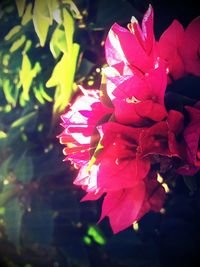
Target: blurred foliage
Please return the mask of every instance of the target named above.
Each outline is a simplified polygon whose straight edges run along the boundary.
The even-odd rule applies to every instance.
[[[166,258],[166,251],[173,242],[173,249],[176,250],[176,239],[181,237],[172,229],[176,227],[183,229],[189,243],[182,243],[184,254],[183,260],[187,257],[191,258],[196,248],[195,244],[200,242],[198,234],[192,239],[200,221],[198,213],[200,209],[200,201],[197,181],[190,181],[188,177],[184,178],[190,189],[186,188],[182,183],[178,184],[177,195],[182,195],[177,200],[171,197],[165,213],[161,214],[149,214],[141,221],[141,225],[123,232],[118,235],[113,236],[106,220],[99,225],[95,225],[100,212],[100,201],[95,203],[78,203],[84,192],[73,186],[73,181],[76,171],[70,165],[63,161],[62,148],[56,137],[61,131],[59,116],[66,107],[73,95],[77,92],[78,84],[98,89],[101,78],[101,67],[105,64],[104,47],[105,38],[112,23],[117,22],[125,26],[133,14],[140,19],[148,5],[148,1],[139,1],[117,0],[113,1],[101,0],[42,0],[5,0],[0,2],[0,60],[1,64],[0,73],[0,266],[33,267],[61,266],[68,267],[98,267],[102,266],[113,267],[133,266],[159,266],[159,257]],[[185,204],[185,214],[181,208]],[[172,266],[170,261],[167,266]]]

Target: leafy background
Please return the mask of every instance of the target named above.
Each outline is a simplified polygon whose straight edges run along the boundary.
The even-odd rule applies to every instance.
[[[98,225],[96,223],[100,214],[101,201],[84,203],[79,202],[84,193],[72,183],[77,172],[68,162],[63,162],[62,148],[56,137],[62,131],[59,116],[65,109],[72,96],[77,92],[77,85],[81,84],[89,88],[99,88],[101,67],[105,64],[104,43],[109,28],[115,21],[125,27],[133,14],[140,20],[151,2],[155,11],[155,31],[157,39],[176,17],[185,27],[198,13],[197,3],[193,1],[162,1],[100,0],[96,1],[88,0],[46,0],[42,1],[16,0],[17,1],[5,0],[0,2],[0,148],[0,266],[21,267],[91,267],[95,266],[116,267],[134,266],[139,267],[198,266],[200,263],[198,249],[200,242],[200,192],[199,177],[175,177],[168,186],[169,192],[165,206],[161,213],[149,213],[139,223],[116,235],[112,234],[107,219]],[[185,78],[167,90],[199,98],[199,80]]]

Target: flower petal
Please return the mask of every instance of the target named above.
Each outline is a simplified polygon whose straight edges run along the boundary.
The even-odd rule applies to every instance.
[[[99,134],[95,127],[108,116],[112,113],[112,108],[107,107],[103,105],[100,101],[99,90],[86,90],[82,87],[81,89],[84,95],[79,95],[71,105],[67,111],[61,117],[63,121],[62,125],[65,129],[59,137],[61,143],[67,146],[64,150],[64,154],[67,155],[66,160],[69,160],[73,163],[82,166],[86,164],[90,159],[91,154],[94,149],[94,145],[98,143],[99,138]]]
[[[111,66],[112,66],[123,61],[126,65],[135,66],[143,72],[145,73],[148,69],[152,67],[152,63],[150,59],[141,45],[139,41],[138,43],[137,37],[126,29],[120,26],[116,23],[111,27],[111,28],[108,34],[105,45],[105,51],[107,63]]]
[[[122,123],[127,125],[138,126],[143,126],[141,127],[147,126],[153,121],[160,121],[164,119],[167,115],[167,113],[165,107],[151,100],[147,100],[136,103],[133,102],[133,103],[120,100],[115,100],[115,110],[114,112],[117,122]]]
[[[137,185],[148,173],[150,169],[150,164],[149,160],[134,158],[136,159],[125,159],[119,160],[114,157],[113,158],[105,157],[101,162],[99,169],[98,176],[98,182],[97,180],[98,187],[105,191],[109,191],[118,190],[125,188],[129,188]]]
[[[149,7],[145,14],[144,15],[142,22],[142,30],[145,40],[145,47],[148,55],[152,51],[152,47],[155,41],[154,34],[153,19],[154,15],[152,6],[150,4]]]
[[[133,76],[129,75],[123,76],[107,77],[107,91],[108,95],[115,106],[115,99],[128,100],[132,100],[134,96],[134,98],[139,101],[141,101],[149,99],[161,104],[164,105],[164,96],[167,84],[167,76],[166,71],[162,62],[159,62],[159,66],[155,69],[152,70],[141,78],[140,76],[135,75]]]
[[[118,191],[110,192],[105,196],[102,207],[102,213],[100,218],[100,222],[105,216],[108,216],[112,229],[114,233],[117,233],[125,229],[131,225],[136,221],[137,217],[143,203],[145,196],[145,184],[142,182],[135,187]]]
[[[181,46],[183,41],[184,31],[183,26],[176,20],[174,20],[170,26],[165,31],[161,36],[158,44],[160,56],[161,57],[167,62],[167,67],[173,79],[177,79],[181,77],[185,74],[183,61],[181,56],[180,55],[179,50]]]
[[[186,71],[194,75],[200,76],[200,59],[199,55],[200,51],[200,17],[195,18],[197,19],[192,20],[192,21],[188,26],[185,31],[184,37],[181,50],[183,59],[184,61]]]
[[[145,181],[146,191],[145,195],[145,199],[142,206],[137,219],[138,220],[145,215],[148,211],[152,210],[156,212],[159,212],[162,207],[166,196],[165,191],[163,187],[157,180],[157,173],[155,172],[156,173],[151,173],[146,177]]]

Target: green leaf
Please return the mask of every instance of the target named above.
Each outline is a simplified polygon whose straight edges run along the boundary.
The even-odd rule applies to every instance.
[[[4,181],[3,180],[8,174],[9,173],[11,164],[12,164],[13,156],[10,156],[2,162],[0,166],[0,181]]]
[[[14,184],[8,184],[3,186],[3,190],[0,194],[0,206],[4,206],[5,205],[14,197],[23,189],[19,186]],[[8,177],[10,175],[9,173]]]
[[[46,93],[42,84],[41,83],[38,87],[34,87],[33,89],[35,97],[36,97],[40,104],[43,104],[41,105],[45,104],[46,101],[51,102],[53,101],[53,98],[51,97]]]
[[[65,83],[66,75],[67,77],[66,72],[64,76],[63,73],[66,68],[67,62],[68,64],[68,59],[67,54],[64,54],[61,59],[56,65],[53,70],[52,74],[49,80],[47,81],[46,86],[49,87],[53,87],[62,84],[64,81]],[[64,78],[65,76],[65,80]]]
[[[64,9],[63,12],[63,24],[65,31],[67,45],[67,49],[68,53],[71,53],[73,49],[73,42],[74,26],[74,21],[72,17],[67,9]]]
[[[33,163],[31,157],[27,156],[26,152],[25,154],[24,152],[21,157],[15,163],[15,167],[13,171],[15,176],[17,180],[23,182],[23,183],[27,183],[30,182],[33,177]]]
[[[84,236],[83,238],[83,242],[87,245],[91,245],[92,243],[92,241],[90,237],[88,236]]]
[[[29,95],[29,91],[33,78],[33,76],[31,74],[31,70],[32,68],[31,63],[27,55],[28,54],[23,54],[22,65],[19,75],[20,77],[20,81],[22,85],[23,89],[23,99],[27,101],[30,99]]]
[[[17,50],[23,45],[26,40],[26,36],[24,35],[23,35],[13,43],[9,50],[11,53],[15,52]]]
[[[34,95],[39,102],[40,104],[44,105],[45,103],[45,101],[42,96],[40,92],[37,88],[38,87],[33,87],[33,89]]]
[[[37,74],[41,72],[42,68],[41,67],[40,62],[36,62],[34,66],[34,67],[31,72],[32,72],[32,76],[35,77],[36,77]]]
[[[62,21],[61,16],[61,11],[59,7],[59,1],[57,0],[50,0],[52,1],[47,1],[47,3],[49,11],[51,18],[55,20],[58,24],[61,24]]]
[[[14,128],[23,126],[33,120],[33,117],[34,119],[37,113],[38,112],[34,111],[32,112],[31,112],[23,117],[18,119],[11,124],[10,128],[12,129]]]
[[[22,93],[19,97],[19,103],[21,107],[25,107],[27,102],[24,98],[23,94]]]
[[[43,85],[41,83],[39,87],[39,88],[41,95],[43,98],[44,99],[49,102],[52,102],[53,100],[53,98],[47,94],[45,90],[44,89]]]
[[[23,15],[25,7],[26,1],[27,0],[15,0],[17,7],[19,17],[21,17]]]
[[[3,110],[4,113],[8,113],[12,110],[12,106],[9,104],[8,104],[4,106],[2,110]]]
[[[87,234],[92,237],[93,237],[94,241],[98,244],[100,245],[104,245],[106,244],[106,240],[105,237],[104,237],[102,232],[98,226],[93,225],[89,227]]]
[[[56,86],[56,90],[54,100],[55,98],[55,101],[53,109],[53,113],[55,116],[54,118],[63,111],[66,107],[71,97],[73,90],[73,84],[76,67],[76,63],[79,51],[79,45],[75,43],[74,43],[72,47],[72,53],[64,53],[64,54],[61,59],[57,64],[54,69],[51,78],[47,81],[46,85],[47,87],[51,87]]]
[[[16,100],[17,95],[16,97],[15,93],[13,93],[13,85],[12,85],[10,80],[8,79],[3,79],[3,90],[6,100],[8,103],[13,105],[14,107],[16,103],[17,98]]]
[[[22,25],[17,25],[13,27],[4,38],[6,41],[10,40],[14,35],[20,31],[22,27],[20,26]]]
[[[52,35],[52,37],[50,43],[50,50],[52,54],[55,59],[60,55],[60,52],[64,52],[63,53],[67,52],[67,45],[65,33],[64,31],[58,28],[57,27]]]
[[[5,208],[4,207],[0,207],[0,216],[4,215],[5,211]]]
[[[42,1],[40,0],[35,0],[35,2],[33,12],[33,22],[35,30],[39,38],[41,47],[42,46],[44,46],[46,41],[47,36],[49,27],[52,23],[52,19],[49,13],[48,9],[47,0]]]
[[[22,66],[20,72],[20,83],[22,84],[23,90],[22,94],[22,98],[25,102],[30,100],[29,92],[30,90],[31,85],[33,80],[41,70],[41,66],[39,62],[36,62],[33,69],[30,61],[27,55],[28,54],[23,54]]]
[[[70,12],[72,13],[74,18],[78,19],[82,19],[83,17],[77,7],[73,1],[69,0],[63,0],[63,3],[67,3],[65,4],[69,5]]]
[[[17,198],[14,198],[10,200],[5,207],[4,220],[5,225],[6,233],[8,237],[9,241],[11,241],[17,248],[18,250],[20,247],[20,237],[21,227],[22,217],[24,213],[24,211],[21,206],[20,203]]]
[[[24,26],[25,25],[30,21],[31,21],[32,17],[32,3],[29,3],[26,7],[26,8],[25,12],[22,18],[21,24]]]
[[[8,66],[10,57],[10,54],[5,54],[3,57],[2,62],[4,66]]]
[[[27,40],[25,46],[23,50],[23,54],[26,54],[29,50],[31,48],[32,42],[31,40]]]
[[[4,132],[0,130],[0,139],[3,139],[7,137],[7,134]]]

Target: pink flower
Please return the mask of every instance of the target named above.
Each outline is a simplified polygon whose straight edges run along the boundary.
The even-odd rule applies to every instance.
[[[105,49],[106,59],[108,64],[116,69],[120,74],[125,75],[129,75],[135,73],[139,74],[143,74],[154,68],[157,63],[157,50],[154,36],[153,25],[153,9],[150,4],[149,7],[143,18],[142,25],[142,29],[134,16],[128,26],[129,30],[126,29],[120,26],[116,23],[112,26],[108,34],[105,44]]]
[[[144,182],[140,182],[137,186],[117,191],[112,191],[107,193],[104,199],[102,207],[102,213],[99,221],[100,221],[106,216],[110,217],[109,218],[110,224],[114,233],[116,233],[125,229],[131,225],[136,221],[143,204],[145,196],[145,184]]]
[[[155,171],[154,173],[150,173],[144,178],[146,179],[141,180],[134,186],[117,190],[108,191],[104,197],[102,206],[102,210],[99,222],[103,220],[107,216],[109,219],[113,232],[117,233],[125,229],[130,226],[137,221],[147,213],[151,210],[158,212],[162,208],[165,197],[165,193],[164,189],[161,185],[156,178],[157,175]],[[103,191],[97,191],[93,192],[89,191],[86,195],[81,201],[97,200],[103,195]]]
[[[166,195],[164,188],[157,180],[157,173],[154,171],[150,172],[144,181],[145,182],[145,186],[146,192],[142,207],[138,215],[137,220],[137,221],[142,217],[148,212],[151,210],[157,212],[159,212],[163,206],[163,205]]]
[[[108,192],[105,197],[103,203],[102,208],[102,212],[99,222],[106,216],[108,216],[113,232],[116,233],[125,229],[130,226],[137,221],[149,211],[151,210],[158,211],[161,209],[165,198],[165,192],[163,187],[157,181],[155,176],[152,178],[150,174],[148,178],[148,175],[145,180],[137,184],[137,186],[117,191]]]
[[[185,75],[185,69],[183,59],[180,53],[180,49],[182,45],[183,42],[184,30],[183,26],[176,20],[175,19],[172,23],[165,31],[161,36],[159,40],[158,45],[160,57],[164,59],[166,62],[166,66],[169,72],[170,77],[174,80],[180,78]]]
[[[157,69],[154,69],[142,77],[135,75],[118,76],[112,77],[107,77],[107,93],[111,100],[113,104],[114,108],[115,119],[120,123],[141,126],[148,125],[150,121],[160,121],[164,119],[167,114],[166,110],[164,106],[164,96],[166,88],[167,80],[166,72],[164,66],[160,65]]]
[[[81,188],[87,192],[88,193],[92,193],[88,195],[88,199],[93,200],[98,198],[102,195],[103,191],[98,185],[97,182],[97,175],[99,167],[98,165],[94,164],[90,167],[90,170],[88,170],[88,165],[86,164],[81,167],[77,176],[75,180],[74,179],[74,184],[83,187]],[[90,195],[92,199],[89,198]]]
[[[86,190],[87,194],[81,201],[95,200],[102,196],[105,193],[100,221],[106,216],[108,215],[113,232],[116,233],[123,230],[131,225],[150,210],[158,211],[161,209],[165,195],[164,190],[156,179],[156,172],[153,176],[149,173],[150,169],[150,159],[140,158],[138,150],[138,144],[143,128],[135,128],[123,125],[113,122],[108,122],[98,127],[101,137],[100,141],[102,149],[97,155],[94,153],[96,160],[94,165],[88,169],[88,166],[82,167],[74,183],[81,186]]]
[[[103,148],[97,158],[97,162],[99,163],[99,169],[97,175],[97,183],[100,188],[107,192],[108,191],[118,190],[120,189],[132,187],[138,184],[142,180],[143,180],[148,173],[150,168],[150,163],[147,159],[139,159],[137,151],[140,134],[142,130],[141,128],[135,128],[126,126],[113,122],[108,122],[99,127],[101,132],[101,139],[100,143]]]
[[[186,106],[185,108],[188,112],[190,117],[190,121],[186,128],[185,129],[183,134],[186,145],[187,161],[178,171],[180,173],[186,175],[193,175],[198,171],[200,170],[200,119],[200,102],[198,102],[194,107]]]
[[[191,117],[189,123],[184,130],[186,120],[181,112],[174,110],[166,110],[164,98],[167,85],[167,78],[171,82],[188,73],[199,75],[199,46],[200,40],[198,34],[200,18],[193,20],[185,30],[179,22],[175,20],[163,34],[158,42],[155,41],[153,26],[153,9],[150,5],[142,21],[142,26],[133,18],[128,26],[129,31],[115,23],[109,32],[105,45],[106,60],[109,66],[103,70],[104,75],[102,81],[101,90],[86,90],[81,88],[83,95],[78,96],[62,117],[64,130],[59,137],[61,143],[66,145],[64,152],[67,159],[80,168],[74,184],[82,187],[86,194],[82,201],[99,199],[104,196],[100,221],[107,215],[114,233],[124,230],[142,217],[150,210],[159,211],[163,204],[165,197],[165,192],[162,186],[156,179],[159,172],[165,173],[172,170],[176,170],[178,164],[183,165],[176,172],[193,174],[200,169],[200,103],[192,107],[185,107]]]
[[[142,129],[125,126],[114,122],[108,122],[98,127],[101,137],[100,143],[101,145],[101,149],[96,151],[93,156],[95,160],[95,164],[90,167],[90,163],[82,167],[75,181],[75,184],[80,185],[84,188],[85,187],[87,192],[95,192],[99,191],[103,192],[119,190],[125,188],[133,187],[146,177],[149,171],[150,167],[150,161],[145,159],[140,159],[137,154],[137,150],[139,138]],[[90,188],[94,188],[94,190],[90,190]]]
[[[200,46],[200,16],[191,22],[185,30],[181,24],[175,19],[172,23],[161,36],[158,43],[159,54],[161,58],[165,60],[167,69],[168,69],[170,79],[175,80],[180,78],[185,75],[189,73],[195,75],[200,76],[200,60],[199,56]]]
[[[195,18],[197,19],[192,20],[192,21],[187,27],[185,31],[184,36],[182,41],[181,54],[183,58],[185,69],[187,73],[190,73],[197,76],[200,76],[200,17]]]
[[[108,108],[101,103],[99,97],[99,90],[86,90],[81,87],[83,94],[78,96],[74,102],[69,108],[65,114],[61,117],[63,121],[62,126],[64,127],[64,131],[62,133],[59,137],[61,144],[66,144],[67,146],[63,151],[66,156],[67,154],[66,160],[70,160],[71,162],[81,166],[85,165],[90,159],[91,154],[99,140],[99,134],[96,128],[97,124],[107,116],[108,116],[112,113],[112,109]]]
[[[179,112],[174,110],[170,110],[166,121],[162,121],[154,124],[154,125],[149,128],[145,129],[144,130],[141,134],[140,139],[140,154],[143,158],[149,155],[160,155],[170,157],[177,157],[182,158],[183,156],[183,150],[182,145],[178,142],[177,141],[176,137],[180,134],[183,129],[183,122],[184,118],[182,113]]]

